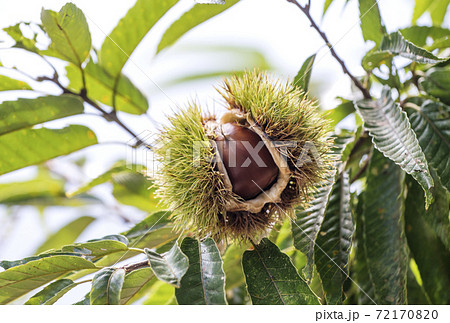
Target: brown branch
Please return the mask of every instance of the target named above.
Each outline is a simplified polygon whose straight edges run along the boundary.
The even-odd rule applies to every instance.
[[[94,101],[87,96],[86,89],[81,89],[80,93],[76,93],[65,87],[59,82],[58,76],[56,72],[52,78],[46,76],[37,78],[36,81],[50,81],[54,83],[65,93],[71,94],[80,97],[83,101],[87,103],[97,110],[102,113],[103,116],[106,120],[114,122],[127,132],[134,138],[136,139],[135,148],[140,146],[144,146],[150,149],[151,146],[145,144],[145,142],[139,138],[139,136],[135,133],[122,122],[117,115],[115,110],[108,113]]]
[[[148,260],[147,260],[136,263],[126,265],[122,268],[124,269],[126,273],[128,273],[135,270],[143,268],[149,267],[149,263]]]
[[[309,19],[311,26],[317,31],[324,41],[329,49],[332,55],[338,62],[342,68],[344,73],[348,75],[357,88],[362,92],[364,98],[368,99],[372,98],[369,92],[357,78],[353,76],[346,66],[344,62],[337,54],[333,46],[328,39],[327,35],[321,30],[312,17],[310,13],[310,1],[304,6],[300,5],[296,0],[286,0],[291,3],[292,3],[298,7],[305,15]]]

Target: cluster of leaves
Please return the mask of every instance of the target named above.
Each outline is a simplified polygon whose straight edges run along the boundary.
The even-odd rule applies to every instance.
[[[113,183],[113,197],[120,203],[133,206],[150,214],[125,232],[81,243],[74,243],[79,234],[96,219],[83,216],[62,228],[37,249],[34,256],[15,261],[0,261],[0,303],[53,304],[78,285],[91,284],[90,292],[76,304],[130,304],[137,301],[147,304],[450,304],[450,227],[449,218],[450,188],[450,68],[448,57],[450,30],[442,27],[411,26],[387,35],[376,0],[359,0],[362,33],[365,40],[375,44],[360,62],[367,74],[359,80],[370,93],[381,93],[377,99],[346,100],[326,114],[336,128],[335,148],[331,153],[337,156],[334,173],[320,184],[309,209],[296,211],[296,219],[276,226],[267,238],[252,246],[216,242],[209,238],[199,241],[190,237],[189,232],[177,233],[173,231],[169,211],[162,210],[149,187],[153,184],[136,169],[130,169],[119,163],[99,177],[69,193],[65,191],[64,181],[54,179],[44,167],[33,181],[0,185],[0,203],[7,205],[77,205],[78,200],[98,202],[88,191],[106,182]],[[71,125],[62,129],[35,127],[49,121],[84,113],[86,105],[132,133],[119,118],[117,112],[140,115],[146,113],[149,105],[146,96],[121,72],[133,51],[153,26],[177,1],[146,1],[138,0],[107,38],[99,50],[92,50],[89,30],[83,13],[73,4],[66,4],[59,13],[43,9],[41,25],[21,24],[4,29],[15,42],[13,46],[39,56],[47,63],[51,58],[65,61],[69,87],[62,86],[57,69],[53,75],[34,78],[35,82],[53,82],[62,89],[62,95],[0,103],[0,174],[43,162],[98,143],[94,132],[85,126]],[[168,28],[158,46],[158,53],[173,44],[186,32],[239,2],[228,0],[225,5],[195,5]],[[429,10],[434,23],[443,23],[442,7],[446,1],[417,1],[413,21]],[[305,61],[293,83],[307,91],[315,55]],[[0,91],[33,89],[26,83],[0,74]],[[44,49],[37,42],[37,34],[47,35],[51,44]],[[341,120],[355,118],[355,128],[343,130]],[[21,32],[24,27],[35,31],[34,37],[27,37]],[[210,73],[187,78],[183,81],[215,75]],[[332,2],[327,0],[324,13]],[[138,137],[136,145],[144,144]]]

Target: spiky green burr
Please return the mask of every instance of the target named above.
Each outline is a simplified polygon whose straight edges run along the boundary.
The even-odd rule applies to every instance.
[[[308,203],[310,192],[314,185],[321,180],[329,169],[330,161],[327,155],[332,143],[326,135],[330,131],[327,121],[319,114],[316,102],[309,99],[299,90],[286,83],[274,81],[264,73],[254,71],[227,79],[219,90],[225,101],[228,112],[218,120],[215,116],[203,115],[199,106],[195,103],[190,103],[186,109],[179,112],[169,119],[170,125],[163,129],[156,152],[160,163],[157,179],[158,194],[173,211],[174,222],[179,230],[188,228],[198,237],[209,235],[217,239],[228,239],[257,241],[266,234],[274,224],[288,216],[293,216],[293,206]],[[258,187],[262,190],[257,196],[246,199],[236,193],[237,183],[242,187],[254,185],[245,175],[256,169],[243,169],[239,176],[231,176],[231,169],[227,159],[223,159],[224,154],[217,144],[230,139],[222,130],[231,128],[233,134],[259,136],[263,149],[269,151],[270,165],[276,165],[276,179],[265,187]],[[255,170],[263,175],[269,169],[263,167]],[[248,167],[260,167],[253,163]]]

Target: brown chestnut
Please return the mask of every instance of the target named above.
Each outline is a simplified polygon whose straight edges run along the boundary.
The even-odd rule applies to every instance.
[[[271,154],[262,140],[257,133],[242,125],[235,123],[226,123],[220,125],[216,130],[217,135],[216,142],[219,154],[222,160],[231,183],[233,192],[246,200],[253,199],[273,184],[277,178],[279,170]]]

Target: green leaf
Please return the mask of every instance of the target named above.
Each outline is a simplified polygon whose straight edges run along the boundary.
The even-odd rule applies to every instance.
[[[427,71],[424,77],[420,79],[420,86],[429,94],[439,99],[446,104],[450,105],[450,68],[437,68],[437,67]]]
[[[0,136],[0,174],[6,173],[28,166],[37,164],[59,156],[66,155],[86,147],[97,144],[97,139],[93,131],[84,126],[78,125],[71,125],[62,129],[50,129],[46,128],[32,129],[25,129],[19,130]]]
[[[383,39],[383,36],[386,32],[385,28],[382,23],[379,9],[378,5],[378,1],[374,0],[359,0],[360,21],[363,37],[365,41],[371,40],[375,42],[378,47]]]
[[[427,11],[429,12],[432,19],[433,25],[441,25],[444,19],[447,9],[448,5],[450,4],[450,0],[416,0],[416,2],[412,18],[412,23],[415,24],[420,17]]]
[[[94,187],[113,180],[113,176],[118,173],[124,172],[127,173],[131,172],[131,170],[128,166],[120,164],[121,165],[116,165],[112,167],[112,168],[95,178],[89,182],[81,186],[75,190],[67,193],[65,194],[69,197],[73,197],[80,194],[84,193],[88,191]]]
[[[151,269],[147,267],[138,269],[126,274],[122,288],[121,295],[120,304],[130,304],[134,299],[138,297],[142,294],[147,292],[147,291],[155,282],[154,275]]]
[[[374,288],[369,273],[366,253],[364,244],[365,240],[365,227],[363,219],[363,212],[364,198],[365,194],[361,193],[358,197],[358,201],[356,209],[356,216],[355,239],[356,246],[355,259],[351,269],[354,274],[355,283],[358,289],[357,300],[358,305],[376,305],[374,293]]]
[[[73,304],[74,305],[90,305],[90,293],[87,293],[82,300],[79,301]]]
[[[301,68],[296,76],[293,81],[293,86],[297,88],[301,89],[305,92],[309,91],[308,90],[309,82],[311,77],[312,71],[313,66],[316,55],[317,54],[312,55],[306,59]]]
[[[433,304],[448,304],[450,301],[450,291],[448,287],[450,284],[450,253],[430,226],[425,219],[433,217],[438,218],[446,216],[448,222],[448,200],[445,208],[434,207],[438,200],[426,211],[424,207],[424,199],[419,187],[412,179],[408,177],[406,183],[407,183],[408,193],[405,205],[406,235],[411,253],[418,267],[423,282],[423,286]]]
[[[380,51],[387,51],[392,53],[420,63],[429,64],[435,64],[446,60],[445,58],[441,58],[437,57],[424,49],[417,46],[405,39],[399,31],[384,36],[380,46]]]
[[[6,269],[24,264],[36,260],[49,257],[61,255],[66,255],[82,257],[91,261],[96,261],[106,255],[127,251],[128,251],[128,241],[126,237],[119,235],[111,235],[98,239],[90,240],[86,242],[67,245],[58,250],[49,250],[36,256],[29,257],[16,261],[0,261],[0,266]]]
[[[406,172],[411,175],[420,183],[424,190],[427,200],[427,205],[431,204],[433,197],[430,189],[433,187],[434,183],[428,169],[427,161],[408,119],[406,113],[392,100],[391,91],[386,86],[382,92],[380,100],[374,101],[364,100],[356,103],[357,109],[363,118],[365,127],[368,131],[376,148],[402,168]]]
[[[90,305],[120,305],[120,296],[125,277],[125,269],[107,268],[103,268],[94,276],[91,290],[90,295]]]
[[[63,246],[60,250],[54,251],[53,250],[46,252],[51,254],[60,253],[69,253],[83,257],[92,261],[96,260],[104,256],[109,254],[128,250],[128,242],[127,238],[121,235],[110,235],[104,237],[100,239],[95,239],[87,241],[87,242],[71,244],[72,245]]]
[[[225,292],[225,277],[222,266],[222,262],[219,251],[213,239],[209,238],[201,242],[188,237],[183,240],[181,246],[181,250],[189,259],[189,269],[183,277],[181,281],[181,287],[175,290],[176,299],[180,305],[226,305]]]
[[[163,49],[172,45],[180,38],[186,33],[195,27],[226,10],[236,4],[240,0],[227,0],[225,4],[221,5],[201,4],[195,4],[194,7],[184,14],[167,29],[162,38],[157,48],[157,54]]]
[[[311,291],[305,281],[303,281],[287,255],[282,253],[275,244],[264,238],[259,245],[255,245],[254,250],[249,250],[244,253],[242,263],[248,291],[254,305],[312,305],[319,304],[317,297]]]
[[[2,75],[0,75],[0,91],[22,90],[32,90],[32,89],[26,82],[10,78],[10,77]]]
[[[427,47],[427,40],[432,40],[433,42],[432,44],[437,41],[450,37],[450,31],[449,29],[433,26],[411,26],[406,28],[401,29],[400,31],[404,38],[413,43],[417,46],[423,47]]]
[[[0,203],[12,205],[20,204],[24,204],[25,201],[28,202],[35,199],[40,199],[63,196],[64,192],[64,182],[53,178],[38,178],[22,182],[15,182],[4,184],[0,184]]]
[[[186,255],[182,252],[177,243],[175,243],[171,249],[167,253],[161,254],[161,255],[154,251],[149,249],[145,249],[146,254],[153,272],[158,279],[167,283],[175,286],[180,288],[180,283],[182,278],[188,270],[189,266],[189,261]]]
[[[142,304],[145,305],[176,305],[175,288],[171,285],[165,283],[161,281],[157,281],[153,284],[147,294],[145,299]]]
[[[353,230],[352,215],[350,201],[350,187],[349,176],[347,172],[343,172],[333,186],[320,231],[317,237],[314,249],[316,267],[322,282],[325,296],[328,304],[341,304],[344,300],[343,285],[349,274],[349,257]]]
[[[158,248],[177,238],[179,234],[173,231],[173,225],[169,219],[171,212],[169,211],[158,211],[153,213],[129,230],[123,233],[129,240],[131,245],[137,248]]]
[[[403,193],[404,173],[400,168],[374,149],[369,165],[367,180],[367,187],[364,193],[364,200],[362,216],[363,228],[362,241],[357,242],[364,248],[369,276],[373,289],[374,300],[378,304],[406,304],[406,279],[408,263],[403,214]]]
[[[100,64],[111,74],[113,78],[120,77],[120,73],[123,67],[135,49],[144,37],[166,12],[174,6],[177,0],[156,0],[150,1],[142,0],[138,0],[135,5],[131,8],[105,40],[98,55]]]
[[[326,0],[324,4],[323,12],[322,16],[324,16],[326,13],[329,7],[333,1],[334,0]]]
[[[314,246],[325,214],[329,199],[335,180],[336,171],[341,155],[349,141],[349,138],[345,137],[346,138],[337,138],[335,141],[335,148],[332,154],[336,161],[335,168],[329,175],[329,176],[316,186],[316,191],[313,195],[313,199],[310,203],[310,207],[302,210],[298,209],[296,212],[296,218],[292,223],[292,233],[295,248],[303,253],[307,256],[308,262],[304,269],[305,274],[308,280],[310,280],[312,276],[314,261]]]
[[[420,145],[431,167],[435,169],[444,187],[450,192],[450,107],[440,103],[426,100],[419,109],[407,109],[412,128],[416,133]]]
[[[48,237],[46,241],[37,248],[35,254],[39,254],[50,249],[56,249],[74,242],[79,235],[96,219],[89,216],[83,216],[78,218],[59,229],[58,231]]]
[[[67,3],[58,13],[50,10],[42,10],[41,15],[42,25],[52,41],[50,47],[60,55],[64,59],[80,67],[89,55],[91,47],[91,37],[85,16],[81,10],[71,3]]]
[[[152,182],[147,177],[140,173],[129,171],[127,172],[120,172],[112,175],[113,181],[113,195],[120,203],[133,206],[148,212],[152,212],[163,209],[159,199],[157,199],[155,193],[156,189]]]
[[[431,305],[429,298],[423,288],[423,286],[419,285],[419,284],[412,270],[408,270],[407,281],[407,291],[408,305]]]
[[[242,256],[244,252],[247,248],[244,246],[236,244],[232,244],[228,246],[228,247],[223,257],[223,268],[225,273],[226,281],[226,290],[228,290],[241,286],[245,280],[244,275],[241,264],[242,262]]]
[[[48,257],[28,262],[24,264],[10,268],[3,272],[0,272],[0,304],[6,304],[23,295],[65,274],[75,270],[90,269],[96,269],[96,266],[91,262],[80,257],[64,255],[59,255]]]
[[[33,296],[24,304],[27,305],[52,305],[58,300],[66,293],[76,286],[78,285],[69,279],[61,279],[52,283],[44,288],[44,289]]]
[[[19,99],[15,101],[5,101],[0,104],[0,135],[2,135],[17,130],[30,127],[41,123],[83,113],[84,109],[81,100],[74,96],[70,95],[62,95],[60,96],[47,96],[34,99]]]
[[[367,54],[363,57],[361,65],[367,71],[371,71],[376,68],[379,67],[384,64],[388,66],[391,65],[393,55],[391,52],[387,51],[370,51],[366,53]]]
[[[328,120],[330,120],[330,124],[333,128],[341,121],[346,117],[352,113],[355,112],[355,107],[352,101],[347,100],[343,100],[341,101],[343,102],[333,109],[324,111],[326,115]]]
[[[35,53],[39,53],[39,49],[36,46],[36,35],[32,38],[25,37],[22,32],[20,28],[22,26],[29,26],[29,24],[28,23],[20,22],[15,25],[4,28],[2,29],[15,41],[15,45],[13,47],[17,48],[21,48]],[[28,28],[28,32],[32,29]]]
[[[89,98],[96,100],[111,107],[115,106],[117,110],[132,114],[142,114],[146,112],[149,106],[148,100],[142,92],[124,75],[120,73],[117,83],[107,70],[98,64],[89,61],[84,69],[86,86]],[[70,80],[69,89],[76,92],[80,92],[84,86],[82,76],[78,68],[74,64],[69,64],[66,68],[67,77]],[[115,102],[113,98],[115,95]]]

